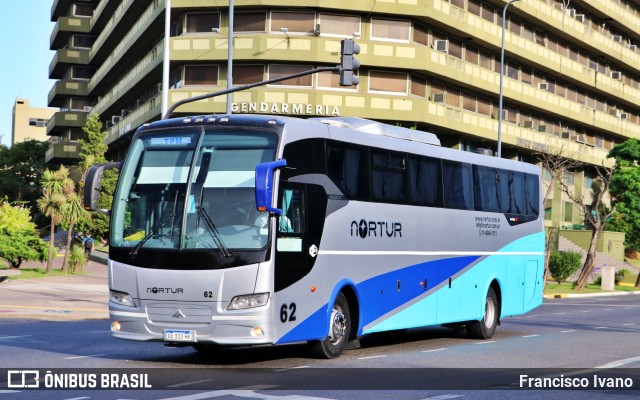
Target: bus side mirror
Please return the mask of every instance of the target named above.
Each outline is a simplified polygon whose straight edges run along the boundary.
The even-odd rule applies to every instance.
[[[273,197],[274,171],[287,165],[286,160],[280,159],[275,161],[258,164],[256,165],[255,176],[255,191],[257,210],[262,212],[267,211],[275,213],[278,215],[282,215],[282,210],[274,207],[272,203]]]
[[[121,162],[113,162],[111,163],[107,163],[97,164],[91,167],[88,171],[85,180],[83,199],[84,208],[89,211],[96,211],[108,214],[110,210],[100,209],[97,208],[98,204],[99,190],[101,186],[102,176],[106,170],[121,167]]]

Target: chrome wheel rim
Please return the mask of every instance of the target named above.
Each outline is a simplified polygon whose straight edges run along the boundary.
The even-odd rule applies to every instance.
[[[496,312],[494,303],[493,302],[490,298],[487,298],[486,303],[486,307],[484,320],[485,326],[490,329],[493,325],[495,318],[495,312]]]
[[[346,319],[344,314],[340,308],[334,307],[332,311],[330,328],[329,331],[329,339],[332,344],[337,343],[341,341],[345,334],[346,328]]]

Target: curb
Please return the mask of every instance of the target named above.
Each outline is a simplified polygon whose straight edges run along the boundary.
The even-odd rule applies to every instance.
[[[574,294],[563,294],[543,295],[544,300],[545,299],[571,298],[581,298],[604,297],[617,296],[636,295],[640,295],[640,291],[633,292],[612,292],[596,293]]]

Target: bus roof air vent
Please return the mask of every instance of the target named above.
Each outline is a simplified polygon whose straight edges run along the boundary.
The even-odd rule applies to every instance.
[[[410,129],[398,126],[395,126],[371,120],[353,117],[326,117],[324,118],[309,118],[312,120],[329,125],[358,131],[412,141],[440,146],[440,142],[435,134],[428,132]]]
[[[494,155],[492,150],[491,149],[483,148],[477,148],[475,151],[475,153],[489,156],[493,156]]]

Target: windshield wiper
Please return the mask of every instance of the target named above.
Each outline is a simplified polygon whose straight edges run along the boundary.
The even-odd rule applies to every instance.
[[[175,211],[167,216],[157,228],[151,230],[136,246],[129,254],[133,256],[137,255],[139,250],[147,241],[167,224],[170,220],[172,221],[176,214]]]
[[[206,210],[202,206],[197,206],[198,215],[203,220],[206,227],[214,242],[219,249],[223,257],[227,258],[233,256],[227,249],[223,242],[219,233],[215,225]]]

